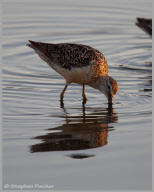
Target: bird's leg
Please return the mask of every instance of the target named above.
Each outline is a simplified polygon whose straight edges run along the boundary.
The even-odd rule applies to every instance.
[[[83,84],[82,94],[83,100],[84,105],[85,104],[87,100],[85,93],[85,84]]]
[[[82,102],[82,107],[83,117],[83,121],[84,123],[86,119],[85,108],[85,104],[87,103]]]
[[[60,95],[60,101],[62,105],[63,103],[64,94],[67,88],[68,84],[66,84],[63,90]]]

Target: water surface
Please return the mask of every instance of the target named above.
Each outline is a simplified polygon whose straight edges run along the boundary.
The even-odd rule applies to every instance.
[[[122,189],[151,190],[151,155],[152,111],[151,107],[152,97],[152,50],[151,38],[135,25],[136,17],[151,18],[151,0],[116,0],[74,1],[66,0],[62,1],[48,0],[43,1],[37,0],[15,1],[5,0],[3,4],[3,115],[3,184],[47,184],[54,185],[54,190],[77,190],[102,189],[117,190]],[[26,46],[28,39],[45,42],[59,43],[66,42],[87,44],[103,52],[108,62],[110,75],[116,79],[119,85],[119,92],[115,97],[113,107],[109,109],[105,96],[90,87],[85,87],[88,100],[86,105],[82,106],[82,87],[75,84],[70,85],[65,95],[64,107],[60,107],[59,96],[64,86],[64,80],[35,54],[33,50]]]

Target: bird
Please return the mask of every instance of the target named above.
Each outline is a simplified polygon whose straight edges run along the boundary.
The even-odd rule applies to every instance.
[[[117,81],[108,75],[108,65],[104,55],[96,49],[90,46],[81,44],[73,43],[60,43],[56,44],[40,42],[29,40],[28,46],[34,50],[39,56],[43,60],[53,69],[62,76],[65,80],[65,85],[60,95],[60,102],[63,103],[64,98],[64,94],[69,84],[76,83],[82,85],[82,91],[83,103],[86,104],[87,98],[85,92],[85,85],[87,85],[102,92],[106,97],[108,101],[108,104],[112,104],[114,95],[118,92],[118,86]]]
[[[137,20],[136,24],[138,27],[139,27],[151,36],[152,36],[152,19],[144,18],[139,18],[141,17],[135,19]]]

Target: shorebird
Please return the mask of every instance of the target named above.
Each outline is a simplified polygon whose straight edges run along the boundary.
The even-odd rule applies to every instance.
[[[152,19],[142,18],[136,18],[137,20],[136,25],[142,29],[151,36],[152,36]]]
[[[86,103],[87,99],[85,93],[85,85],[88,85],[102,92],[107,98],[110,105],[113,99],[113,96],[117,93],[118,89],[118,85],[116,81],[110,76],[108,76],[108,65],[106,60],[104,56],[101,52],[96,49],[86,45],[78,44],[65,43],[53,44],[49,43],[37,42],[29,40],[30,44],[26,44],[31,48],[33,48],[40,57],[43,60],[52,68],[62,76],[63,76],[66,82],[65,86],[63,90],[60,95],[60,100],[62,104],[63,102],[64,94],[67,88],[70,83],[76,83],[82,85],[82,89],[83,103]]]

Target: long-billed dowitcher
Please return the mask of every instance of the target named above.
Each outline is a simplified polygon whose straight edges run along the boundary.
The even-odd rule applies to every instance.
[[[65,87],[61,93],[60,98],[61,102],[63,102],[64,94],[67,88],[70,83],[75,83],[83,85],[82,92],[83,100],[85,104],[87,99],[85,93],[85,85],[88,85],[102,92],[107,98],[109,104],[111,104],[114,96],[118,90],[118,86],[116,81],[110,76],[108,76],[108,65],[106,60],[103,54],[99,51],[89,46],[80,44],[62,43],[57,44],[53,44],[38,42],[33,41],[29,40],[30,43],[27,45],[35,50],[35,52],[39,55],[41,59],[48,63],[48,65],[61,75],[63,76],[66,81]]]

